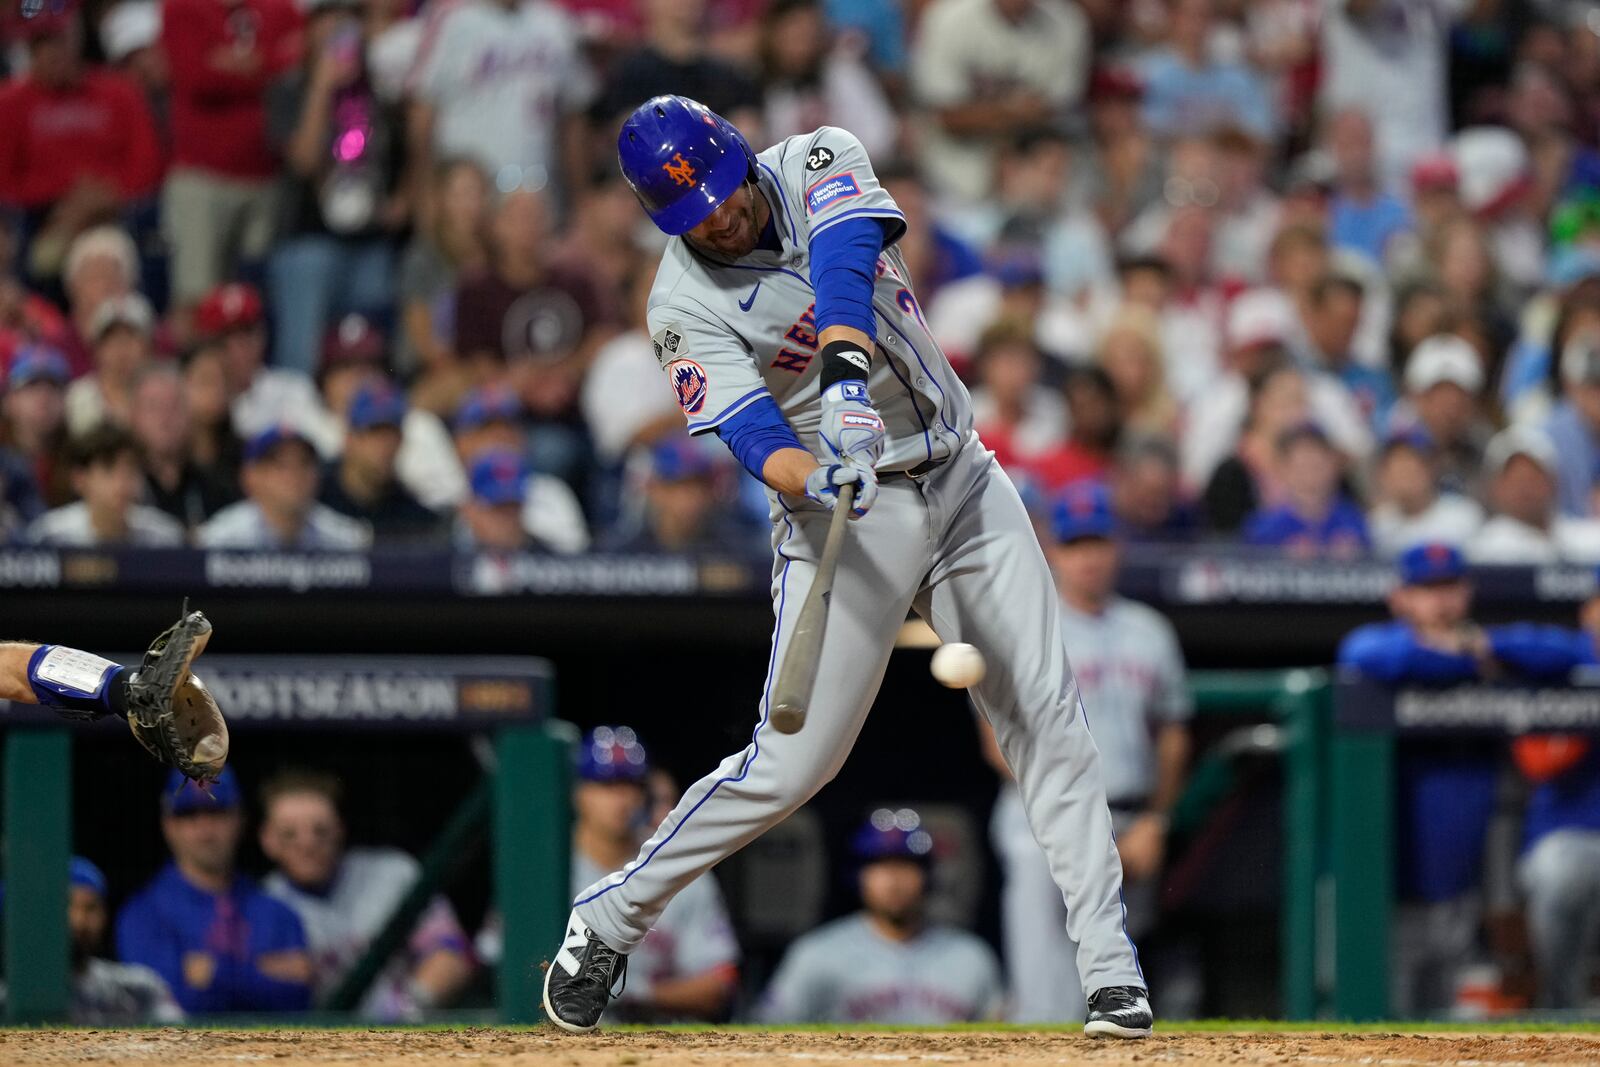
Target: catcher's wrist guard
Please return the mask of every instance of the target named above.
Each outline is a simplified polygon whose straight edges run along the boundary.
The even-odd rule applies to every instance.
[[[42,705],[53,708],[66,718],[92,720],[111,714],[124,714],[126,705],[126,669],[110,660],[81,650],[55,645],[44,645],[34,651],[28,662],[28,681],[36,697]]]

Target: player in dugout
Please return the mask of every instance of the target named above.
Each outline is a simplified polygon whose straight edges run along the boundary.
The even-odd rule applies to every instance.
[[[861,910],[806,933],[790,946],[763,999],[759,1014],[768,1022],[841,1022],[899,1024],[942,1024],[997,1019],[1005,993],[999,964],[988,944],[971,932],[927,921],[927,894],[935,843],[915,810],[881,808],[875,811],[852,838],[851,855],[857,863]]]
[[[68,875],[67,925],[70,939],[72,980],[69,1020],[75,1026],[131,1026],[170,1025],[183,1022],[185,1016],[162,977],[149,967],[136,963],[117,962],[100,957],[108,923],[106,877],[97,865],[83,856],[70,857]],[[5,1002],[8,987],[0,982],[0,1008]]]
[[[236,855],[244,824],[240,787],[231,770],[225,768],[208,789],[195,788],[175,770],[161,793],[161,829],[174,859],[123,906],[117,921],[118,954],[123,960],[147,964],[167,981],[179,1003],[190,1013],[303,1011],[310,1006],[313,969],[302,924],[293,911],[236,870]]]
[[[1512,758],[1529,791],[1523,817],[1522,848],[1515,875],[1525,903],[1527,924],[1538,980],[1538,1006],[1563,1011],[1582,1008],[1590,1001],[1600,923],[1600,745],[1589,735],[1556,732],[1527,734],[1511,742]],[[1553,626],[1518,624],[1500,629],[1500,645],[1516,644],[1542,667],[1532,680],[1561,684],[1569,680],[1573,669],[1600,666],[1600,592],[1596,592],[1580,607],[1580,627],[1576,632]]]
[[[1498,758],[1496,752],[1470,740],[1440,738],[1403,746],[1397,760],[1398,795],[1396,888],[1400,903],[1396,921],[1394,1001],[1397,1018],[1445,1010],[1453,1001],[1456,974],[1472,952],[1481,916],[1480,891],[1487,829],[1496,807]],[[1480,627],[1470,617],[1472,590],[1462,553],[1456,546],[1434,542],[1410,546],[1397,559],[1397,584],[1388,597],[1394,621],[1361,626],[1344,638],[1337,658],[1341,667],[1355,675],[1390,685],[1441,685],[1506,678],[1543,680],[1571,668],[1572,648],[1561,632],[1548,627]]]
[[[417,860],[395,848],[346,847],[346,828],[339,809],[342,789],[334,776],[291,769],[275,775],[261,787],[260,848],[277,867],[262,883],[266,892],[292,909],[304,925],[314,969],[313,983],[316,1002],[323,1003],[362,958],[421,875]],[[429,1010],[450,1004],[472,977],[474,967],[467,936],[447,898],[436,895],[412,928],[403,952],[396,952],[370,986],[356,1011],[361,1018],[381,1022],[418,1022]]]

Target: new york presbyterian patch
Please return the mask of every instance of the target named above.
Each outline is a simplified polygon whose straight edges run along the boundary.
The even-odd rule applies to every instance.
[[[704,369],[695,361],[688,359],[678,359],[667,364],[665,368],[680,407],[686,414],[693,415],[703,410],[708,394],[708,380]]]
[[[863,191],[855,179],[852,171],[821,179],[809,187],[806,194],[807,215],[815,215],[837,202],[862,195]]]

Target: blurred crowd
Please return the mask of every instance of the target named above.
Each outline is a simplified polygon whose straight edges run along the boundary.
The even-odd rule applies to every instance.
[[[1088,478],[1110,486],[1121,530],[1138,541],[1243,541],[1306,556],[1395,552],[1424,537],[1460,543],[1475,562],[1600,561],[1595,483],[1600,447],[1600,10],[1579,0],[86,0],[47,0],[32,18],[7,9],[0,103],[0,534],[35,543],[317,548],[415,542],[491,548],[672,550],[761,544],[764,508],[729,458],[688,439],[649,348],[642,312],[661,242],[618,175],[612,153],[620,117],[652,93],[699,97],[763,145],[829,123],[858,135],[911,225],[902,244],[931,327],[974,390],[980,432],[1044,516],[1062,488]]]

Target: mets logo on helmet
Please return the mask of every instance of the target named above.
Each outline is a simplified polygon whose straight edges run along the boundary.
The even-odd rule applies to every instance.
[[[675,153],[672,160],[661,165],[676,184],[692,187],[697,186],[694,167],[682,157],[681,153]]]
[[[666,368],[679,405],[686,414],[697,414],[704,406],[708,392],[708,379],[702,367],[691,359],[679,359],[668,364]]]

